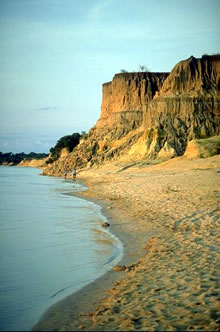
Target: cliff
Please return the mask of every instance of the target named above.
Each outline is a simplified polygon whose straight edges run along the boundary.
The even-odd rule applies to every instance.
[[[25,160],[23,160],[16,166],[22,167],[26,167],[41,168],[45,166],[45,162],[47,161],[48,157],[40,159]]]
[[[205,56],[200,59],[192,57],[177,64],[165,81],[161,89],[148,106],[144,114],[143,125],[149,134],[147,139],[148,151],[145,152],[151,156],[156,156],[165,145],[174,148],[173,155],[182,155],[185,151],[188,142],[194,139],[205,138],[220,134],[220,56]]]
[[[196,58],[192,56],[189,59],[181,61],[174,67],[170,74],[167,78],[162,87],[159,94],[163,96],[169,96],[175,94],[181,95],[182,94],[187,94],[194,97],[196,96],[198,97],[206,95],[211,95],[216,96],[219,94],[220,80],[220,55],[216,55],[210,56],[206,55],[201,58]]]
[[[111,82],[103,84],[102,91],[102,96],[101,115],[96,124],[96,129],[101,129],[114,126],[114,124],[119,125],[124,125],[125,129],[129,131],[138,127],[142,124],[143,118],[143,112],[148,102],[153,99],[156,92],[160,90],[164,81],[168,75],[168,73],[148,73],[140,72],[138,73],[126,73],[116,74]]]
[[[170,73],[126,73],[116,74],[111,82],[105,83],[102,88],[103,92],[100,117],[96,124],[90,131],[87,139],[83,139],[71,154],[62,159],[62,163],[71,168],[74,164],[78,168],[91,166],[114,160],[128,161],[151,158],[158,158],[165,159],[183,155],[189,141],[213,136],[220,135],[220,55],[214,56],[204,56],[199,59],[192,57],[177,64]],[[45,170],[45,174],[59,174],[64,170],[59,160]]]

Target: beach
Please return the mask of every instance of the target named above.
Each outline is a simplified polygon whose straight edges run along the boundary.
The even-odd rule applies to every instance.
[[[83,289],[55,305],[44,316],[39,324],[35,326],[33,330],[57,330],[61,331],[96,330],[104,331],[127,330],[146,330],[150,331],[163,330],[167,331],[190,330],[200,330],[217,331],[219,327],[219,242],[219,221],[220,213],[219,209],[220,193],[220,155],[201,159],[194,159],[179,157],[160,163],[145,161],[124,164],[120,163],[107,164],[102,167],[85,169],[78,173],[77,180],[87,185],[88,189],[78,194],[83,197],[96,202],[103,207],[103,212],[108,219],[111,232],[119,237],[124,246],[124,255],[119,266]]]

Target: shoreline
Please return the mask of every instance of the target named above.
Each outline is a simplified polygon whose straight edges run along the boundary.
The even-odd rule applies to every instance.
[[[84,287],[54,304],[47,309],[36,324],[32,327],[31,331],[47,330],[49,331],[54,329],[61,328],[57,324],[64,324],[65,320],[66,315],[68,320],[69,313],[69,306],[71,306],[71,317],[74,311],[74,316],[77,318],[80,313],[84,312],[88,313],[94,309],[94,305],[96,305],[105,298],[108,294],[103,294],[105,290],[109,289],[127,274],[123,271],[115,272],[111,269]],[[70,195],[87,200],[100,206],[102,215],[106,218],[110,225],[109,231],[122,243],[123,249],[123,254],[121,260],[117,263],[120,265],[128,265],[134,262],[127,251],[128,247],[128,242],[125,235],[122,235],[122,231],[118,231],[117,228],[118,222],[114,218],[107,205],[108,205],[105,201],[85,196],[86,189],[81,190],[83,191],[75,192],[75,191]],[[77,182],[85,186],[87,186],[86,180]],[[54,321],[54,316],[59,316],[62,315],[61,320],[56,318]],[[142,254],[139,254],[138,258]],[[121,236],[123,238],[122,242]]]
[[[219,190],[220,156],[215,156],[210,158],[189,160],[185,158],[178,158],[152,166],[143,166],[133,165],[129,168],[124,168],[119,165],[108,165],[102,168],[83,171],[78,177],[89,187],[79,195],[83,198],[87,198],[101,206],[104,213],[110,223],[111,232],[117,236],[124,245],[125,252],[120,265],[134,265],[128,272],[109,272],[84,288],[55,305],[43,317],[40,324],[35,325],[35,330],[62,330],[66,331],[89,330],[191,330],[218,330],[217,287],[217,227],[219,199]]]

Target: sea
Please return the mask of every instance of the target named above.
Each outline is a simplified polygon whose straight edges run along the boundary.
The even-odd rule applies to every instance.
[[[44,312],[52,305],[79,290],[104,274],[120,261],[123,254],[123,246],[117,237],[111,234],[110,230],[102,227],[103,223],[107,221],[101,210],[101,206],[74,196],[74,193],[87,189],[76,181],[56,177],[40,176],[41,170],[35,168],[23,167],[0,166],[0,331],[29,331],[37,323]]]

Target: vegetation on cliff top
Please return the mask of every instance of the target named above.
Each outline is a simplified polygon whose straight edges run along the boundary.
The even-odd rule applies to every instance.
[[[150,72],[150,71],[146,65],[140,65],[139,63],[138,70],[137,71],[135,70],[131,72],[147,72],[145,73],[149,72]],[[128,73],[128,71],[124,69],[121,69],[121,73]]]
[[[61,150],[64,148],[68,148],[68,152],[72,152],[74,148],[78,145],[81,137],[85,135],[84,131],[81,135],[78,133],[73,133],[72,135],[68,135],[64,136],[59,139],[54,147],[51,147],[50,152],[50,158],[46,161],[47,164],[52,163],[57,160],[59,159]]]
[[[5,153],[0,152],[0,165],[4,165],[2,164],[9,165],[18,165],[22,160],[26,160],[41,159],[48,157],[48,154],[44,153],[38,153],[32,152],[28,154],[27,154],[23,152],[14,154],[13,152]]]

